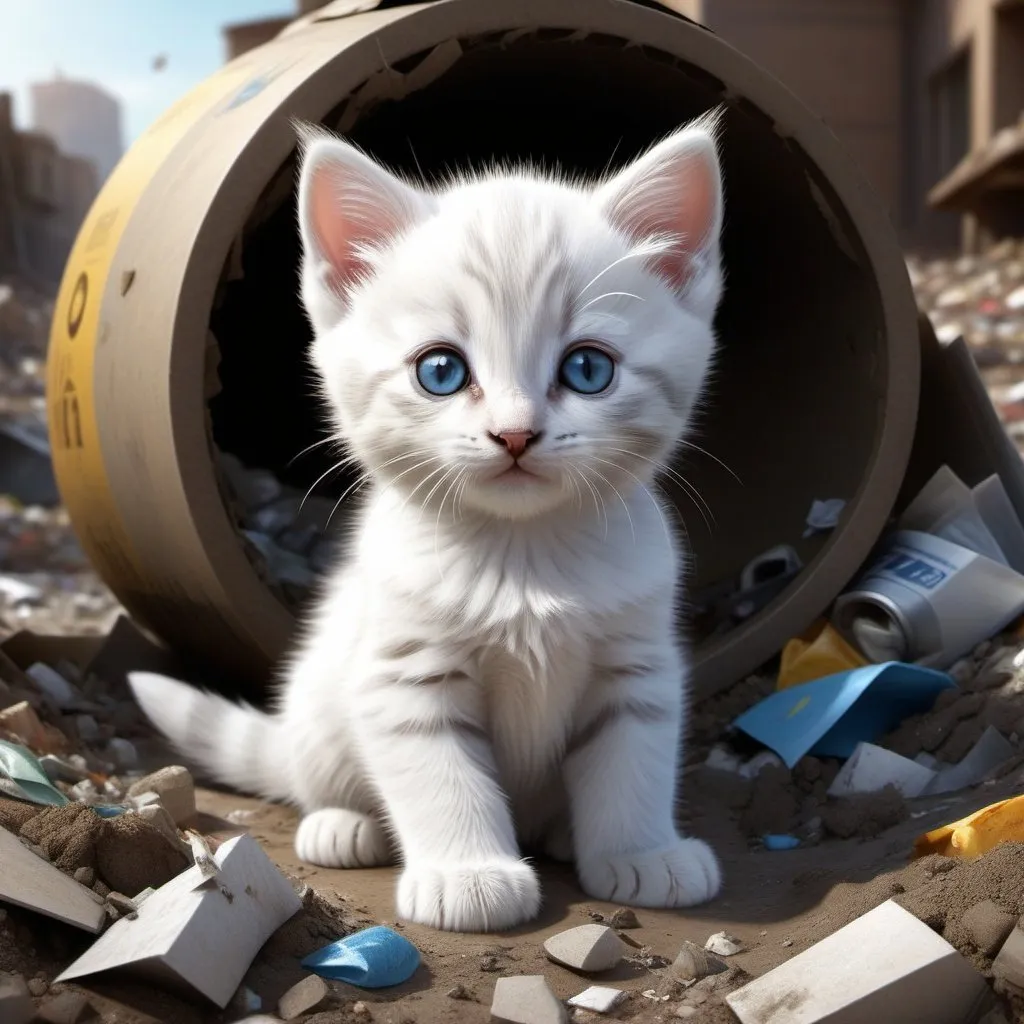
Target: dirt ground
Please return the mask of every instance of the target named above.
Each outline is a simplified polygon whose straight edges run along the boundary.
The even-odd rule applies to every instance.
[[[771,969],[893,895],[925,917],[944,902],[927,888],[968,869],[966,865],[936,864],[937,857],[908,864],[908,854],[916,835],[1018,791],[1015,776],[958,794],[914,801],[910,818],[872,839],[825,840],[821,845],[778,853],[753,848],[741,832],[736,813],[702,792],[695,770],[686,789],[692,832],[712,842],[722,858],[726,881],[722,895],[707,905],[686,912],[637,910],[641,927],[622,933],[636,947],[621,967],[597,977],[584,977],[547,961],[541,943],[553,933],[612,913],[617,907],[585,898],[568,866],[541,861],[545,900],[540,918],[528,927],[493,935],[450,934],[414,925],[398,926],[422,953],[423,963],[411,980],[396,988],[372,992],[335,982],[335,1007],[304,1019],[316,1024],[371,1020],[389,1024],[424,1022],[486,1023],[496,979],[504,974],[544,974],[556,996],[567,999],[592,984],[607,984],[627,990],[631,997],[613,1016],[642,1023],[674,1020],[682,999],[653,1000],[641,993],[658,989],[666,966],[686,939],[702,945],[710,934],[723,930],[738,938],[746,949],[728,960],[732,967],[726,987]],[[339,899],[353,927],[396,922],[393,901],[396,869],[337,871],[299,864],[291,848],[296,815],[288,809],[229,793],[205,789],[198,792],[199,809],[220,819],[244,817],[246,826],[284,871],[300,878],[329,899]],[[185,1024],[237,1019],[238,1014],[213,1015],[196,1004],[154,998],[154,994],[110,983],[88,987],[115,997],[104,1004],[104,1020],[122,1024],[163,1021]],[[284,990],[304,974],[296,963],[278,963],[272,971],[256,965],[247,980],[271,1013]],[[736,1020],[717,1000],[708,999],[690,1019],[715,1024]],[[1024,846],[1005,854],[1015,873],[1024,867]],[[600,1019],[584,1011],[576,1011],[575,1021]],[[998,888],[1001,873],[985,870]],[[957,922],[929,921],[949,929]],[[973,957],[980,968],[988,967],[983,957]]]
[[[408,983],[372,992],[333,981],[330,999],[316,1012],[300,1019],[311,1024],[487,1022],[496,980],[503,975],[543,974],[557,997],[567,999],[593,984],[617,986],[630,994],[610,1018],[648,1023],[692,1018],[698,1024],[737,1024],[723,1001],[725,993],[779,965],[891,897],[948,939],[986,975],[992,959],[977,948],[961,923],[963,912],[986,898],[1014,917],[1024,915],[1024,844],[1006,844],[972,864],[936,857],[908,860],[917,835],[1024,790],[1024,754],[1010,759],[994,780],[960,792],[905,802],[895,794],[872,794],[861,802],[827,800],[824,792],[839,762],[805,757],[792,773],[772,764],[744,783],[703,763],[710,747],[721,739],[734,715],[772,689],[771,677],[752,677],[694,711],[683,781],[683,816],[686,830],[711,842],[722,860],[726,885],[714,902],[684,912],[637,909],[640,927],[619,933],[629,947],[626,959],[613,971],[587,978],[547,960],[542,941],[559,930],[609,917],[617,908],[584,897],[569,866],[539,860],[545,896],[541,917],[527,927],[494,935],[451,934],[396,922],[393,897],[397,869],[326,870],[299,863],[291,849],[297,815],[290,809],[214,788],[198,788],[199,830],[217,841],[247,829],[297,886],[308,885],[304,909],[267,942],[242,984],[258,996],[262,1012],[274,1014],[281,994],[306,975],[300,958],[357,928],[384,923],[401,930],[422,952],[422,964]],[[987,723],[1001,725],[1018,751],[1024,704],[1024,674],[984,669],[1004,649],[986,644],[965,672],[962,687],[885,738],[893,749],[933,749],[957,761]],[[81,988],[103,1024],[233,1024],[254,1011],[237,1000],[224,1011],[146,982],[111,976],[91,979]],[[88,935],[12,907],[0,911],[0,971],[20,973],[42,991],[41,1004],[68,987],[51,982],[90,942]],[[727,959],[729,969],[685,989],[671,983],[670,964],[686,940],[700,945],[721,930],[740,940],[744,950]],[[144,771],[177,761],[161,740],[135,737]],[[765,850],[757,837],[774,830],[802,835],[807,845],[783,853]],[[20,822],[1,822],[37,843],[38,831]],[[609,1018],[576,1009],[570,1019],[579,1024]],[[1024,1021],[1024,1012],[1004,1004],[1007,1020]],[[34,815],[40,809],[19,803],[17,814]],[[70,874],[51,849],[47,855]]]

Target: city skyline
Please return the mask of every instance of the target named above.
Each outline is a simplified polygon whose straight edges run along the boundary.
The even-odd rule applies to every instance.
[[[12,0],[0,0],[0,17],[7,30],[0,35],[0,89],[14,95],[16,124],[21,128],[32,128],[31,85],[52,81],[58,74],[68,79],[90,83],[112,95],[121,104],[124,142],[126,148],[169,106],[225,62],[225,49],[221,31],[226,24],[288,14],[294,10],[293,0],[174,0],[159,0],[143,5],[127,0],[103,0],[102,4],[83,5],[79,0],[35,0],[31,7]]]

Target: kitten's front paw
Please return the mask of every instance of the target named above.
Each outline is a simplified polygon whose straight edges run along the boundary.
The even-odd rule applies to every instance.
[[[643,907],[661,908],[690,906],[709,900],[717,894],[721,885],[721,872],[715,855],[707,843],[697,839],[678,839],[674,844],[654,850],[579,859],[577,866],[581,887],[593,898]]]
[[[435,864],[413,863],[403,871],[398,884],[397,903],[399,916],[407,920],[450,931],[479,932],[503,930],[530,920],[538,913],[541,900],[539,881],[533,869],[523,861],[508,857],[489,860]]]
[[[296,855],[304,862],[330,868],[366,868],[390,863],[392,856],[387,836],[378,821],[368,815],[343,808],[324,808],[312,812],[303,817],[296,832],[295,843]]]

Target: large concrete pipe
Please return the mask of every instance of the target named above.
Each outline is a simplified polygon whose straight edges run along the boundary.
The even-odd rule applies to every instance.
[[[917,412],[920,362],[915,308],[902,257],[883,210],[836,139],[785,88],[713,34],[659,4],[624,0],[449,0],[411,5],[336,0],[291,26],[277,39],[227,65],[164,115],[130,150],[90,212],[70,260],[57,305],[49,367],[50,414],[56,473],[77,532],[96,567],[134,615],[177,648],[225,676],[258,685],[287,646],[295,624],[295,593],[269,582],[258,555],[238,527],[231,478],[217,452],[265,469],[302,491],[329,466],[316,450],[292,460],[320,437],[324,419],[311,396],[304,354],[310,335],[296,295],[295,118],[324,123],[395,168],[431,177],[449,168],[523,156],[589,174],[619,165],[673,127],[717,104],[727,105],[724,136],[727,289],[719,320],[721,360],[696,449],[684,450],[680,467],[708,507],[707,524],[685,490],[664,482],[687,528],[694,555],[693,593],[735,578],[750,559],[780,543],[794,546],[805,567],[766,607],[730,630],[695,636],[698,689],[706,693],[754,669],[827,607],[865,559],[886,521],[905,473]],[[814,498],[846,500],[838,528],[805,537],[805,519]],[[316,492],[338,498],[347,484],[337,479]]]

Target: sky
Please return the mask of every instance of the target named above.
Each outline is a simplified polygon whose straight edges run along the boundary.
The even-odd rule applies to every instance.
[[[15,118],[19,127],[30,127],[29,83],[51,79],[58,69],[65,77],[93,81],[122,100],[124,140],[126,147],[177,98],[225,63],[225,45],[220,30],[225,24],[289,14],[296,8],[292,0],[0,0],[0,91],[11,91],[15,97]],[[162,54],[168,59],[164,71],[153,70],[153,59]]]

